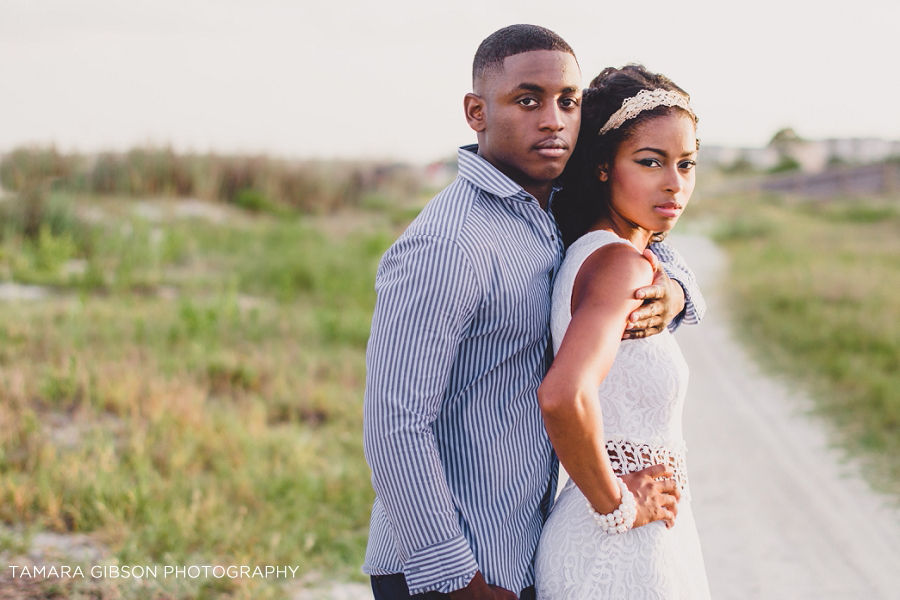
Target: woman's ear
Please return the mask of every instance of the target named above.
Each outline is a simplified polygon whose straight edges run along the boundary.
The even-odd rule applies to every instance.
[[[602,182],[607,182],[609,178],[608,165],[604,163],[605,164],[598,165],[596,169],[596,175],[598,179]]]

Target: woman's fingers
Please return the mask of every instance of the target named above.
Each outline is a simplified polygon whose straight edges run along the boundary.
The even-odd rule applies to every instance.
[[[635,527],[659,520],[665,521],[667,527],[673,526],[678,513],[678,503],[681,497],[681,490],[675,478],[672,468],[664,464],[657,464],[638,471],[621,476],[634,495],[637,504],[638,514],[635,523]]]
[[[667,529],[674,527],[675,523],[676,514],[672,512],[668,511],[666,515],[663,519],[666,525]]]
[[[666,494],[674,496],[676,502],[681,500],[681,491],[677,481],[673,478],[668,478],[657,482],[661,487],[661,491]]]
[[[630,476],[641,475],[646,476],[652,479],[670,479],[674,477],[674,471],[667,465],[660,463],[629,474]]]

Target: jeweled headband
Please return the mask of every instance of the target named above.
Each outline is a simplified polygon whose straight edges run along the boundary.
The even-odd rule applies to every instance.
[[[612,115],[599,131],[598,135],[602,135],[621,126],[624,122],[635,117],[643,111],[650,110],[659,106],[677,106],[687,111],[693,116],[694,114],[690,106],[688,98],[684,95],[678,92],[660,89],[650,90],[640,90],[635,96],[624,100],[621,107]]]

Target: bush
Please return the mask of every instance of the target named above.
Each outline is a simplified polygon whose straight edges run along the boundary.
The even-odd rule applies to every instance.
[[[417,198],[423,188],[418,172],[404,165],[381,165],[357,162],[287,161],[261,156],[230,156],[177,154],[170,148],[135,148],[126,153],[105,152],[89,158],[74,154],[64,155],[52,148],[20,148],[0,158],[0,184],[12,191],[23,191],[35,186],[51,184],[55,190],[104,195],[139,197],[180,197],[195,196],[236,204],[253,211],[279,212],[277,206],[309,213],[329,212],[346,207],[357,207],[366,193],[381,192],[401,201]]]

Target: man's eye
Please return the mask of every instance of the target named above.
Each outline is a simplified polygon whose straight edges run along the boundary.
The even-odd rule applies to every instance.
[[[565,98],[560,101],[561,105],[566,108],[573,108],[577,107],[578,103],[575,98]]]
[[[532,107],[537,106],[537,100],[533,98],[522,98],[517,102],[521,105],[528,107]]]

